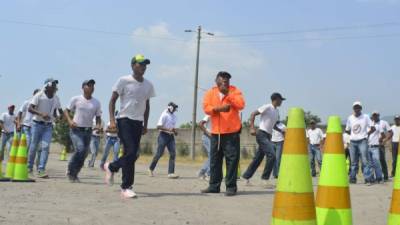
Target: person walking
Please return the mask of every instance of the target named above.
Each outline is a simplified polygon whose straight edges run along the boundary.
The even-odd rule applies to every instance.
[[[209,180],[210,174],[210,158],[211,138],[210,121],[210,117],[211,116],[207,115],[199,122],[199,126],[202,132],[203,132],[202,137],[202,145],[206,151],[207,155],[207,159],[203,164],[203,165],[198,174],[198,177],[202,179]]]
[[[392,166],[391,177],[394,177],[396,174],[396,169],[398,154],[399,143],[400,137],[400,115],[396,115],[394,118],[394,125],[392,125],[390,130],[387,135],[386,140],[387,141],[391,140],[392,144]]]
[[[285,133],[286,128],[285,124],[281,121],[278,121],[277,125],[276,125],[279,129],[280,131],[275,130],[277,129],[273,129],[272,134],[271,140],[274,146],[275,154],[276,158],[273,170],[273,175],[275,179],[277,179],[279,174],[280,163],[281,159]]]
[[[100,168],[103,168],[104,165],[107,160],[108,156],[109,157],[110,151],[112,148],[113,156],[113,162],[117,161],[119,157],[120,145],[120,141],[118,136],[118,132],[116,130],[110,129],[110,126],[111,122],[108,122],[106,130],[106,137],[104,149],[100,164]],[[115,116],[119,115],[116,112]]]
[[[102,119],[99,127],[97,124],[96,117],[93,121],[92,129],[92,133],[90,145],[90,150],[91,156],[89,161],[88,162],[88,167],[93,169],[95,162],[100,146],[101,138],[103,136],[104,130],[104,124]]]
[[[368,140],[368,145],[369,157],[372,168],[371,173],[372,171],[372,176],[371,180],[376,182],[378,183],[382,183],[384,182],[383,178],[382,167],[380,160],[380,149],[382,141],[385,137],[384,135],[384,131],[382,126],[379,122],[379,113],[375,112],[373,112],[371,117],[372,121],[372,127],[373,125],[375,131],[369,135]]]
[[[311,173],[312,177],[316,177],[316,168],[315,161],[317,161],[319,167],[319,171],[321,170],[322,166],[322,158],[321,147],[323,143],[324,138],[324,134],[322,130],[316,126],[316,121],[312,120],[310,122],[310,127],[307,131],[306,135],[308,139],[309,144],[308,148],[311,171]]]

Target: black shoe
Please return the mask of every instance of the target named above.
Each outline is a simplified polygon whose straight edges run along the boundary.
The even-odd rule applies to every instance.
[[[348,181],[352,184],[356,184],[357,182],[357,180],[355,179],[351,179]]]
[[[227,189],[225,195],[226,196],[235,196],[237,194],[237,190],[233,189]]]
[[[220,190],[216,190],[210,189],[209,187],[205,189],[203,189],[202,188],[201,193],[220,193]]]

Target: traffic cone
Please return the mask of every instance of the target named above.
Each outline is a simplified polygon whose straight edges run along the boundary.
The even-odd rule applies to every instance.
[[[16,154],[17,156],[18,144],[18,134],[16,133],[14,133],[14,135],[10,152],[9,158],[7,163],[6,172],[6,177],[9,178],[13,178],[15,164]]]
[[[305,128],[304,111],[300,108],[293,108],[289,110],[288,121],[280,167],[280,173],[278,178],[276,192],[275,191],[271,225],[316,225],[316,219],[314,199],[307,144],[305,132]]]
[[[15,164],[14,175],[12,179],[13,182],[34,182],[34,180],[30,179],[28,176],[27,158],[28,152],[27,148],[26,135],[22,134],[17,153],[15,160]]]
[[[122,147],[121,149],[120,147],[118,157],[121,158],[122,157],[124,152]]]
[[[64,148],[61,153],[60,156],[60,161],[67,161],[67,153],[66,148]]]
[[[393,184],[393,188],[391,204],[390,211],[389,209],[388,225],[399,225],[400,223],[400,161],[398,160],[397,159],[396,167],[396,171]],[[400,144],[398,149],[399,151],[400,149]],[[399,152],[397,157],[399,158]]]
[[[3,176],[2,170],[2,166],[3,164],[1,160],[0,163],[0,182],[10,181],[10,179]]]
[[[352,216],[350,196],[346,162],[343,144],[341,121],[340,117],[336,116],[331,116],[328,120],[327,134],[325,144],[323,161],[316,198],[316,205],[317,225],[352,225]]]

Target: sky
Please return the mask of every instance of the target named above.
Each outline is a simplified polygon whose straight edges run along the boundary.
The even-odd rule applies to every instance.
[[[400,0],[346,0],[324,1],[301,0],[284,1],[210,1],[142,1],[124,0],[118,1],[26,0],[0,1],[0,111],[5,111],[9,104],[21,105],[23,101],[31,96],[33,90],[42,86],[47,76],[60,80],[58,95],[63,106],[67,106],[71,97],[81,94],[81,82],[92,77],[97,82],[94,96],[101,101],[105,120],[108,120],[108,102],[111,95],[111,88],[120,76],[131,74],[130,61],[135,54],[141,53],[152,61],[144,76],[154,84],[157,96],[151,100],[149,127],[155,127],[159,116],[171,100],[179,105],[178,124],[191,121],[192,112],[196,47],[196,34],[183,32],[187,29],[196,30],[200,24],[205,32],[212,32],[214,36],[202,34],[200,49],[198,120],[204,116],[201,108],[202,98],[206,90],[214,85],[214,79],[218,71],[229,71],[232,75],[231,84],[242,90],[246,101],[246,107],[243,112],[243,120],[247,120],[251,112],[269,101],[270,94],[277,91],[287,98],[280,110],[282,119],[291,107],[301,107],[318,115],[325,122],[330,115],[340,115],[343,119],[351,114],[352,103],[357,100],[363,102],[365,114],[378,109],[382,116],[400,114],[398,102],[400,77],[399,59],[400,47]]]

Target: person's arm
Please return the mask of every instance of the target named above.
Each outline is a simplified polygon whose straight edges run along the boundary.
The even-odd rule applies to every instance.
[[[142,135],[143,133],[143,135],[147,133],[148,121],[149,116],[150,112],[150,101],[149,98],[146,102],[146,107],[144,115],[143,130]]]
[[[347,119],[346,125],[345,132],[346,133],[350,135],[351,133],[351,126],[350,119]]]
[[[284,131],[278,127],[278,124],[280,123],[275,123],[275,126],[274,124],[273,129],[281,133],[282,135],[284,132]]]
[[[392,139],[393,135],[393,131],[391,130],[389,130],[384,140],[383,141],[383,142],[387,142]]]
[[[16,118],[16,126],[17,132],[20,132],[21,130],[22,118],[22,114],[24,114],[20,111],[19,111]]]
[[[379,142],[382,146],[384,144],[385,136],[385,134],[382,130],[381,132],[379,140]]]
[[[207,122],[208,121],[201,120],[199,123],[199,127],[204,134],[209,137],[211,136],[210,132],[209,132],[205,126],[205,125]]]
[[[375,132],[376,130],[375,126],[371,126],[367,134],[368,134],[368,136]]]
[[[226,95],[226,100],[228,101],[231,106],[232,107],[240,111],[240,110],[244,109],[245,105],[245,102],[242,93],[239,91],[234,92],[236,93],[228,93],[227,97]]]
[[[64,116],[68,123],[70,128],[76,128],[77,126],[77,124],[71,119],[70,115],[70,111],[67,107],[64,111]]]
[[[47,113],[38,111],[36,107],[36,105],[32,104],[31,103],[28,109],[29,112],[35,115],[37,115],[41,117],[45,120],[48,121],[46,120],[50,120],[50,116]]]
[[[109,110],[110,124],[108,128],[106,129],[116,131],[115,115],[115,106],[116,102],[119,97],[119,94],[115,91],[113,91],[112,95],[109,102]]]
[[[250,122],[250,134],[254,136],[256,134],[256,130],[254,126],[254,124],[256,116],[257,116],[261,114],[257,109],[256,111],[252,112],[249,120]]]

